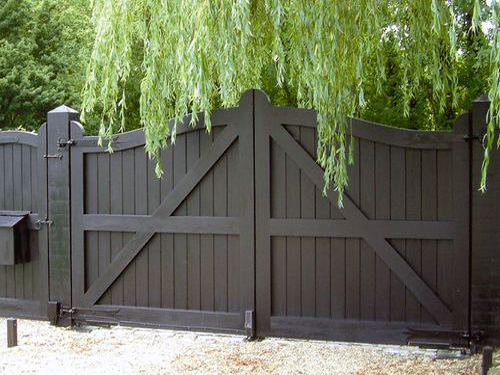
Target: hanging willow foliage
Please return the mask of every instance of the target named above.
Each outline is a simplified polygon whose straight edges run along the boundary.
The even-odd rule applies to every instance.
[[[299,106],[318,110],[318,161],[324,169],[325,192],[331,182],[339,193],[339,205],[347,182],[347,163],[352,160],[352,146],[347,135],[349,124],[346,116],[352,116],[365,106],[364,85],[370,73],[372,82],[385,80],[384,41],[391,40],[400,56],[403,69],[402,100],[408,113],[411,100],[418,95],[419,83],[424,77],[432,76],[434,99],[443,110],[448,102],[457,98],[457,61],[461,58],[457,41],[458,29],[464,14],[460,0],[209,0],[95,0],[93,17],[97,32],[84,92],[83,115],[98,107],[101,115],[100,138],[110,141],[112,134],[124,127],[126,102],[125,83],[131,72],[133,44],[139,41],[143,46],[141,97],[140,102],[141,122],[145,129],[146,150],[150,157],[158,158],[160,149],[166,147],[168,135],[175,142],[176,125],[168,126],[173,117],[175,125],[188,113],[192,113],[193,124],[197,119],[196,113],[203,112],[206,126],[210,131],[210,112],[215,106],[234,107],[245,89],[261,87],[261,74],[264,67],[275,63],[278,85],[286,84],[296,89]],[[483,188],[489,159],[489,150],[493,147],[496,129],[500,128],[500,98],[499,75],[500,67],[499,2],[471,0],[472,4],[472,30],[481,32],[481,25],[490,24],[489,66],[480,67],[490,71],[489,94],[491,102],[483,172]],[[377,69],[367,69],[374,60]],[[161,168],[158,164],[156,174],[161,175]]]

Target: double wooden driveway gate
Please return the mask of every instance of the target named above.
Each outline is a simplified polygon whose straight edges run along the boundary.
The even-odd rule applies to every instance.
[[[434,338],[451,343],[466,339],[469,326],[469,145],[463,137],[469,134],[469,116],[459,117],[453,132],[425,132],[396,129],[352,119],[352,134],[356,138],[355,163],[349,169],[349,187],[342,210],[337,208],[335,191],[322,195],[323,172],[316,162],[316,115],[312,110],[272,107],[264,93],[253,90],[245,93],[238,108],[213,111],[211,134],[204,130],[202,116],[197,127],[188,127],[189,119],[177,130],[176,145],[161,152],[161,162],[166,175],[160,180],[155,177],[154,164],[144,153],[144,132],[139,130],[114,136],[112,155],[97,145],[97,138],[84,136],[77,114],[64,106],[50,113],[48,124],[43,126],[28,160],[20,159],[40,188],[37,206],[7,207],[10,193],[0,189],[1,210],[28,209],[38,232],[38,247],[28,263],[0,267],[0,309],[3,313],[15,311],[28,316],[44,315],[47,301],[60,302],[60,321],[115,323],[234,332],[249,331],[261,336],[274,335],[392,343]],[[0,132],[0,172],[7,186],[17,162],[7,137],[22,133]],[[31,295],[12,294],[5,286],[28,280],[32,285],[40,283]]]

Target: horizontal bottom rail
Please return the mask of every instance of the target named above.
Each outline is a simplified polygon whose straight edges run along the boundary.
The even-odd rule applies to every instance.
[[[243,318],[241,314],[237,313],[215,312],[150,308],[105,305],[101,305],[90,308],[74,308],[73,318],[75,322],[93,324],[116,324],[136,326],[153,327],[188,330],[207,331],[234,333],[244,333]]]
[[[45,319],[46,317],[41,308],[39,301],[35,300],[29,300],[7,299],[0,298],[0,316],[7,317],[23,318],[34,319]]]
[[[439,325],[405,323],[399,322],[392,323],[345,320],[335,320],[322,318],[280,317],[271,317],[271,328],[270,332],[263,332],[258,334],[265,336],[275,336],[317,339],[336,341],[357,342],[388,344],[408,344],[409,329],[427,329],[436,331],[440,329]]]

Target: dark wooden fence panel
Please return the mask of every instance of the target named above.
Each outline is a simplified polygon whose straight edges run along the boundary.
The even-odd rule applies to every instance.
[[[73,183],[81,188],[74,200],[73,219],[74,236],[73,243],[73,293],[76,310],[75,319],[86,320],[98,319],[142,323],[152,309],[158,309],[156,324],[242,331],[244,311],[253,309],[252,263],[253,259],[253,171],[252,106],[252,97],[236,109],[216,112],[213,119],[214,128],[210,134],[205,131],[202,120],[194,129],[188,126],[188,120],[178,128],[175,146],[162,151],[160,159],[166,173],[160,181],[155,174],[155,165],[144,153],[144,134],[141,130],[119,135],[114,142],[114,153],[110,155],[96,144],[96,137],[84,137],[78,124],[74,125],[72,156]]]
[[[315,163],[316,127],[315,113],[311,111],[271,107],[263,95],[256,102],[256,184],[261,187],[256,207],[257,239],[257,316],[258,330],[264,334],[288,334],[342,339],[373,340],[373,325],[384,325],[385,332],[378,340],[391,342],[407,340],[404,331],[410,328],[441,331],[452,330],[467,332],[467,322],[461,318],[468,302],[457,295],[454,287],[460,278],[450,265],[466,271],[463,255],[468,253],[457,245],[457,225],[467,219],[453,211],[455,185],[460,183],[454,175],[454,167],[461,168],[455,153],[468,149],[460,131],[429,133],[398,130],[398,137],[391,135],[388,128],[352,119],[352,134],[355,139],[354,164],[349,167],[349,186],[344,198],[344,207],[339,210],[336,205],[337,197],[332,189],[324,197],[320,191],[323,184],[321,168]]]
[[[144,154],[144,130],[115,135],[112,155],[98,145],[98,138],[85,136],[76,112],[63,106],[49,113],[48,124],[41,127],[40,135],[0,131],[0,211],[29,212],[31,259],[13,266],[0,266],[0,314],[39,317],[47,315],[46,302],[61,302],[59,323],[83,322],[120,323],[224,331],[356,341],[397,342],[428,340],[429,332],[438,332],[444,342],[462,343],[470,328],[470,244],[478,243],[481,251],[491,245],[478,241],[479,227],[469,219],[495,221],[471,197],[470,155],[477,157],[477,149],[471,148],[470,127],[479,127],[484,119],[485,103],[476,104],[473,114],[459,117],[452,132],[425,132],[391,128],[351,118],[351,130],[355,143],[353,165],[348,166],[349,184],[341,208],[337,208],[337,193],[331,188],[323,195],[323,171],[316,162],[317,135],[315,111],[272,107],[264,93],[253,90],[246,93],[237,108],[214,111],[212,133],[206,133],[202,115],[194,128],[187,117],[179,126],[175,147],[169,147],[159,155],[165,173],[161,180],[155,176],[155,163]],[[496,317],[473,311],[479,300],[496,304],[495,290],[487,285],[496,262],[480,281],[476,264],[472,326],[491,323]],[[245,327],[245,315],[249,310],[256,313],[256,326]],[[473,253],[472,259],[486,260]]]
[[[18,262],[14,265],[0,265],[0,310],[26,316],[39,317],[40,313],[38,303],[40,295],[38,236],[33,227],[37,219],[38,207],[38,151],[37,147],[38,139],[37,134],[13,131],[0,132],[0,214],[8,215],[12,212],[25,213],[32,213],[28,218],[28,225],[30,229],[27,233],[27,257],[25,262]]]

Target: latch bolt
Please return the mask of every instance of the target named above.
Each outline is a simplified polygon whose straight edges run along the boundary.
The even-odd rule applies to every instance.
[[[61,149],[66,147],[67,146],[74,146],[72,145],[76,144],[75,140],[71,139],[67,140],[62,139],[64,138],[59,138],[58,143],[58,148],[60,148]]]

